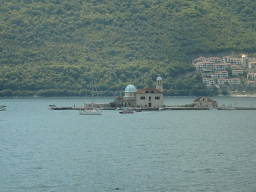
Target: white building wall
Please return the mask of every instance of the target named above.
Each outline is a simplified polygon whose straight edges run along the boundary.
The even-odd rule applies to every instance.
[[[150,108],[149,105],[150,102],[151,104],[151,108],[158,108],[163,106],[164,105],[163,102],[163,94],[150,93],[146,93],[138,94],[137,92],[136,97],[136,101],[137,107],[146,108]],[[156,99],[157,96],[160,99]],[[142,97],[146,99],[141,99]]]
[[[256,68],[256,62],[249,62],[248,64],[248,68]]]

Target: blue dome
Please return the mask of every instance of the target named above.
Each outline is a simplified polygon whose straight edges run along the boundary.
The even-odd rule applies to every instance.
[[[137,91],[136,87],[130,84],[131,85],[129,85],[125,88],[125,92],[136,92]]]

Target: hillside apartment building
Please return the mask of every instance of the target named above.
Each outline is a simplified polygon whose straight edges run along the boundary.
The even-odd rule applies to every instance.
[[[196,68],[196,70],[210,77],[203,77],[203,83],[207,84],[207,86],[216,86],[216,82],[219,85],[230,85],[230,86],[242,84],[240,78],[228,78],[228,72],[226,71],[227,67],[231,67],[232,71],[232,75],[239,75],[243,74],[243,69],[246,68],[252,69],[256,69],[256,60],[253,58],[248,58],[246,54],[242,54],[237,58],[233,58],[229,56],[225,56],[221,58],[219,57],[209,57],[207,58],[202,56],[198,58],[193,60],[192,63]],[[256,78],[256,73],[253,75],[248,73],[247,77],[248,81],[251,84],[255,84]]]

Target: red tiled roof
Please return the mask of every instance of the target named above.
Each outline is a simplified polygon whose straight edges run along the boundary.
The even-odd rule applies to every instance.
[[[221,63],[218,63],[216,64],[213,65],[227,65],[229,64]]]
[[[208,58],[215,59],[221,59],[218,57],[210,57]]]
[[[136,93],[143,93],[143,89],[137,89]]]
[[[158,89],[151,87],[147,87],[143,89],[137,89],[136,93],[141,94],[145,92],[143,91],[156,91],[156,93],[161,93],[159,94],[163,93]]]

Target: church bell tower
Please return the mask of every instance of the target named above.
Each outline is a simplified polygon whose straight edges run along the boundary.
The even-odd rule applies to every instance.
[[[156,85],[156,89],[159,89],[162,93],[163,91],[163,86],[162,81],[162,77],[158,76],[160,77],[157,77]]]

